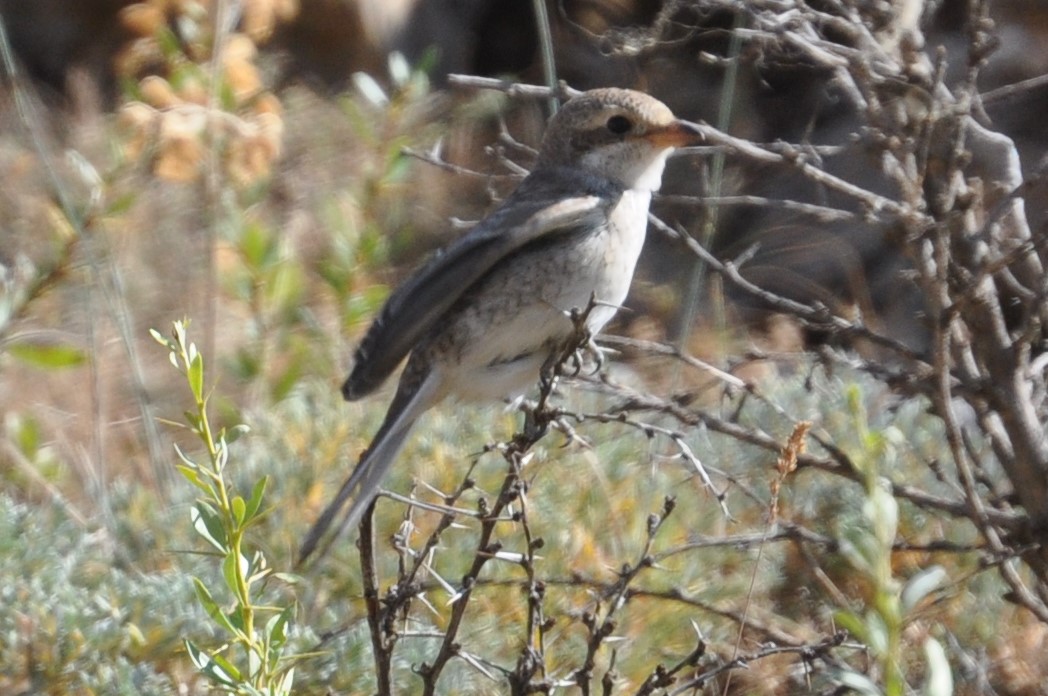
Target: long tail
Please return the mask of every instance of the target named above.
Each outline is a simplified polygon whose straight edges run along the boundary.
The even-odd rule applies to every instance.
[[[312,555],[358,486],[359,490],[330,539],[336,538],[346,527],[357,525],[362,515],[374,499],[381,483],[404,444],[409,433],[417,418],[433,404],[439,378],[432,370],[422,382],[413,388],[401,384],[376,435],[353,471],[343,484],[335,497],[319,517],[307,535],[300,550],[298,562],[299,567]]]

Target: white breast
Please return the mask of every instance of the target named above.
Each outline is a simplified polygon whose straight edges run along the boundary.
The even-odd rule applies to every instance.
[[[597,308],[590,316],[590,329],[596,334],[615,314],[615,308],[623,304],[629,291],[636,265],[644,244],[651,191],[627,190],[609,216],[608,238],[604,246],[603,266],[595,288],[597,300],[613,306]]]

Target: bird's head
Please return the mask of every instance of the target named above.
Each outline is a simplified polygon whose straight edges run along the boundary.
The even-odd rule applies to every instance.
[[[677,119],[668,107],[660,101],[643,93],[627,89],[605,88],[588,91],[568,101],[551,120],[541,146],[537,166],[562,166],[575,167],[606,177],[630,189],[654,191],[659,188],[666,159],[674,148],[697,144],[701,137],[699,131],[689,123]]]

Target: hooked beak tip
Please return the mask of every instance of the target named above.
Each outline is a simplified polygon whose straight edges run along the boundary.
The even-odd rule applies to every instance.
[[[660,146],[677,148],[697,145],[703,142],[704,138],[698,127],[690,122],[678,119],[659,129],[650,133],[648,137],[650,141]]]

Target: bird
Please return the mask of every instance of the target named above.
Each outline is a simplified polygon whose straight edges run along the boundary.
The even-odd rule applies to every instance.
[[[306,562],[348,502],[337,532],[359,523],[420,415],[447,397],[468,401],[512,400],[537,385],[543,367],[578,331],[571,318],[587,307],[584,330],[595,337],[625,301],[644,242],[651,195],[659,189],[667,158],[676,149],[700,143],[700,132],[694,124],[678,119],[664,103],[644,93],[619,87],[586,91],[570,99],[550,119],[533,168],[499,207],[423,266],[392,292],[357,348],[351,372],[341,388],[345,400],[354,401],[375,392],[407,357],[394,397],[376,434],[349,477],[309,531],[300,549],[299,563]]]

